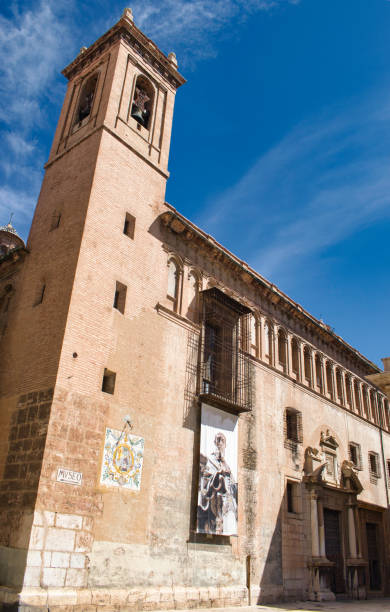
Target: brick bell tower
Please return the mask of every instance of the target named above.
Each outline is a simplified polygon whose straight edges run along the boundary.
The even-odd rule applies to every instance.
[[[177,88],[185,82],[178,71],[175,54],[164,55],[134,24],[131,9],[125,9],[120,21],[88,48],[84,48],[63,73],[69,81],[32,225],[22,272],[18,277],[2,343],[0,362],[1,415],[0,478],[0,583],[9,589],[0,589],[0,602],[26,604],[47,610],[53,588],[81,589],[87,586],[89,554],[96,539],[103,540],[107,522],[118,521],[122,501],[99,487],[99,474],[106,423],[121,430],[129,408],[139,430],[145,430],[153,420],[155,407],[144,398],[137,418],[139,402],[137,385],[146,370],[143,353],[134,345],[142,330],[152,325],[145,314],[145,304],[154,306],[161,288],[155,270],[163,264],[163,251],[150,231],[157,216],[163,212],[174,101]],[[142,494],[132,510],[133,500],[127,501],[126,512],[132,514],[141,530],[149,500]],[[109,386],[115,384],[115,395],[110,394]],[[124,541],[131,539],[125,526]],[[66,472],[68,481],[58,477]],[[81,480],[72,484],[71,477]]]

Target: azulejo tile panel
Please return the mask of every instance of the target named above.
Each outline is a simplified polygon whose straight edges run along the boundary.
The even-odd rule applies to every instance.
[[[100,484],[108,486],[120,487],[136,491],[140,491],[144,449],[144,438],[122,431],[106,428],[104,449]]]

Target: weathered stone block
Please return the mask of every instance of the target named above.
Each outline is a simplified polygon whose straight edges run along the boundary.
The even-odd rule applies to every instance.
[[[20,594],[19,601],[24,604],[31,606],[38,607],[42,607],[47,608],[47,590],[40,588],[28,588],[24,587]]]
[[[24,583],[23,581],[24,586],[34,586],[38,587],[40,584],[40,571],[41,571],[40,567],[27,567],[25,571],[24,578]]]
[[[45,525],[51,527],[49,526],[54,526],[55,517],[55,513],[50,511],[46,511],[46,509],[43,513],[43,520]]]
[[[32,550],[30,550],[27,555],[26,563],[28,567],[40,567],[42,562],[41,553],[40,551]]]
[[[42,550],[43,546],[44,538],[44,529],[43,527],[39,527],[34,525],[32,528],[31,532],[30,541],[30,546],[29,546],[31,550]]]
[[[69,514],[56,514],[56,526],[65,528],[78,530],[82,528],[83,517],[81,516]]]
[[[82,553],[72,553],[70,557],[70,566],[71,568],[80,569],[84,569],[86,559],[84,554]]]
[[[55,551],[73,551],[75,542],[75,532],[70,530],[66,530],[52,527],[48,529],[45,549]]]
[[[43,515],[41,511],[39,510],[35,510],[34,512],[33,523],[34,525],[39,526],[43,526]]]
[[[50,610],[55,606],[72,606],[77,604],[77,591],[74,589],[69,589],[66,588],[62,589],[48,589],[48,603]]]
[[[66,568],[68,568],[70,564],[70,553],[57,552],[53,552],[51,556],[51,564],[50,562],[51,567]]]
[[[97,589],[96,590],[92,590],[92,602],[93,604],[102,605],[106,605],[110,603],[110,590]]]
[[[91,548],[93,539],[91,534],[89,533],[84,532],[79,532],[76,536],[75,552],[89,552]]]
[[[66,573],[65,586],[74,587],[81,587],[86,586],[87,582],[87,574],[86,570],[74,569],[69,569]]]
[[[92,600],[92,594],[90,589],[82,589],[77,591],[77,603],[81,605],[86,605],[91,604]]]
[[[47,587],[52,586],[64,586],[65,582],[66,570],[61,568],[44,568],[42,578],[42,585]]]

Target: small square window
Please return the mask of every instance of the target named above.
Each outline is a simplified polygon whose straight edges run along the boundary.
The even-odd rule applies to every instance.
[[[372,483],[373,479],[376,483],[376,479],[380,478],[380,476],[379,455],[377,453],[373,452],[369,452],[368,455],[369,461],[370,479]]]
[[[350,442],[349,445],[349,456],[350,460],[354,465],[354,466],[357,470],[361,470],[362,468],[362,464],[361,449],[360,445],[354,442]]]
[[[125,310],[126,296],[127,290],[127,286],[117,281],[116,283],[116,287],[114,297],[113,307],[123,314],[124,314]]]
[[[286,494],[287,512],[290,514],[298,514],[300,511],[299,487],[299,485],[297,482],[287,481],[286,486]]]
[[[116,377],[116,373],[112,372],[105,368],[104,371],[103,379],[102,384],[102,391],[106,393],[113,394],[114,394]]]
[[[123,233],[131,239],[134,239],[135,229],[135,222],[136,220],[134,216],[129,213],[126,213],[123,231]]]

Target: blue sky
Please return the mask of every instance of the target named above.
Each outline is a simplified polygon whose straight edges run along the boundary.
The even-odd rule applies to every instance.
[[[390,6],[389,0],[136,0],[131,4],[136,24],[166,52],[176,51],[180,69],[189,82],[178,91],[174,117],[167,201],[268,278],[373,361],[390,354],[389,310],[390,154]],[[60,73],[84,45],[88,46],[120,18],[124,5],[116,0],[32,0],[25,2],[15,0],[0,8],[0,127],[2,146],[0,156],[0,225],[14,212],[13,223],[25,238],[27,234],[66,85]]]

